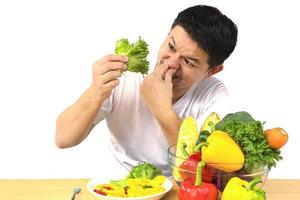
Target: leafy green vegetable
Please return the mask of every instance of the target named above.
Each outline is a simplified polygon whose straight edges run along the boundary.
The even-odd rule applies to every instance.
[[[132,169],[127,177],[128,178],[145,178],[152,179],[159,175],[162,175],[162,171],[156,167],[152,164],[145,162],[143,162],[138,165],[132,168]]]
[[[232,113],[225,116],[220,122],[216,124],[216,129],[224,131],[228,133],[241,148],[245,156],[245,161],[244,168],[247,172],[252,173],[256,172],[262,169],[266,166],[270,169],[271,167],[276,166],[276,162],[282,159],[280,155],[280,151],[271,148],[268,144],[267,139],[263,132],[263,122],[254,120],[250,114],[244,111],[240,112]]]
[[[116,44],[115,50],[115,54],[120,55],[124,55],[128,56],[127,70],[133,72],[139,72],[144,75],[145,73],[146,75],[149,69],[149,62],[147,59],[148,53],[149,55],[148,45],[146,42],[139,37],[139,39],[134,43],[130,44],[127,38],[123,38],[117,41]]]
[[[248,113],[244,111],[241,111],[239,112],[227,114],[219,123],[217,123],[215,128],[218,130],[222,130],[235,120],[241,122],[248,123],[246,122],[251,122],[255,121],[252,116]]]
[[[143,162],[138,165],[132,168],[132,169],[129,173],[126,178],[118,180],[111,180],[110,183],[124,188],[128,186],[127,181],[130,178],[142,178],[153,179],[157,176],[162,175],[162,171],[156,167],[152,164],[145,162]]]

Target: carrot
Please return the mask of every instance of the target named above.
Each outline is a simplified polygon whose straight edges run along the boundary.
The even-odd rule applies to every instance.
[[[266,135],[268,142],[269,146],[270,146],[275,149],[279,149],[281,148],[287,143],[288,139],[288,134],[284,129],[277,127],[276,128],[265,130],[264,133]]]

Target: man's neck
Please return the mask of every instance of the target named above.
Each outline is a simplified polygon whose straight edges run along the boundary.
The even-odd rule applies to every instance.
[[[173,93],[172,104],[175,104],[187,91],[187,89],[179,89],[173,88]]]

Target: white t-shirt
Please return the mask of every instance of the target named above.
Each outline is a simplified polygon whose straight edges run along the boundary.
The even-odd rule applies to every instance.
[[[143,80],[143,76],[136,73],[126,72],[120,79],[120,84],[114,90],[111,96],[103,104],[95,120],[94,124],[98,123],[104,119],[106,119],[109,132],[110,144],[110,149],[117,160],[129,170],[140,162],[145,161],[149,162],[162,169],[165,175],[170,175],[171,173],[167,160],[167,150],[169,145],[157,121],[144,103],[140,94],[140,86]],[[200,128],[206,117],[210,112],[212,106],[218,101],[227,96],[227,91],[223,83],[216,78],[212,77],[199,84],[195,84],[173,105],[173,109],[181,119],[191,116],[195,118]]]

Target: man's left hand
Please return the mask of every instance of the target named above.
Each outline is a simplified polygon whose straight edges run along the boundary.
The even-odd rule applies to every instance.
[[[141,86],[140,91],[145,103],[156,118],[163,116],[164,114],[168,114],[168,112],[173,112],[172,106],[173,88],[172,77],[176,71],[175,69],[168,69],[168,66],[167,66],[163,64],[158,64],[153,72],[146,77],[143,82]]]

